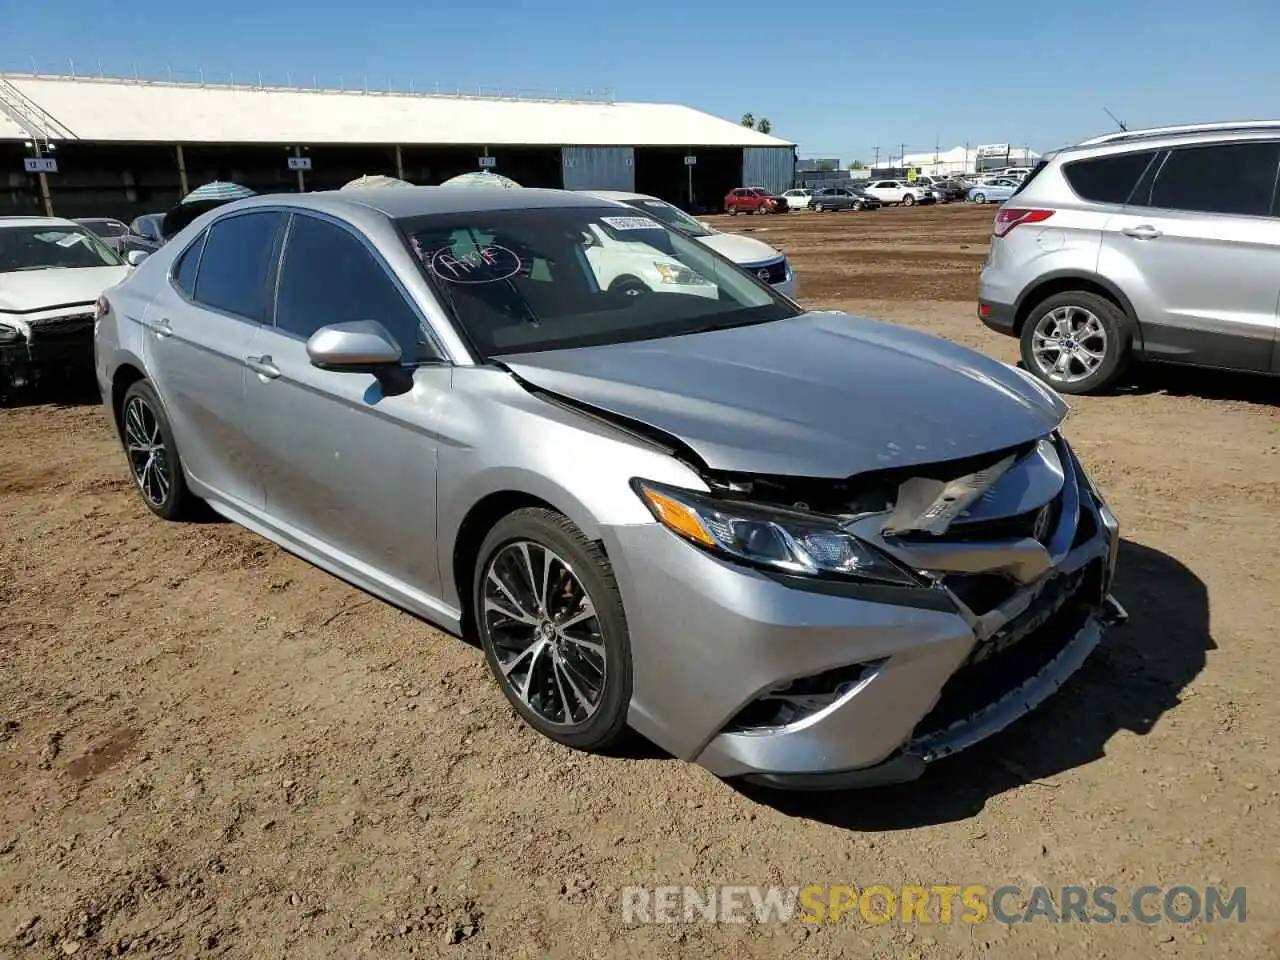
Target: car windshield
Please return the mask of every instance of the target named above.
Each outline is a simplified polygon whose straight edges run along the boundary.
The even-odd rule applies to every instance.
[[[88,231],[80,227],[54,225],[13,226],[0,227],[0,273],[50,269],[119,266],[122,262],[119,257]]]
[[[670,204],[653,198],[629,199],[622,202],[645,213],[669,227],[691,237],[704,237],[713,235],[713,231],[694,218]]]
[[[623,214],[615,207],[591,208],[574,207],[431,215],[403,220],[399,223],[430,284],[450,311],[460,331],[484,359],[512,354],[653,339],[790,318],[802,312],[793,304],[697,242],[647,216]]]

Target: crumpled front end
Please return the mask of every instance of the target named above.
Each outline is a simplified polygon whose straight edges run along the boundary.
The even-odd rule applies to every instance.
[[[921,576],[919,589],[887,589],[778,576],[722,560],[683,542],[661,527],[619,527],[607,531],[606,541],[626,603],[634,657],[633,725],[660,745],[717,773],[799,790],[864,786],[913,779],[934,760],[978,743],[1036,707],[1075,671],[1123,612],[1110,596],[1119,542],[1118,523],[1057,432],[1038,441],[949,464],[854,478],[842,485],[760,478],[734,481],[744,497],[840,515],[846,529]]]
[[[84,305],[72,311],[53,315],[28,315],[0,313],[0,398],[57,378],[79,378],[93,371],[93,340],[95,316],[91,305]]]

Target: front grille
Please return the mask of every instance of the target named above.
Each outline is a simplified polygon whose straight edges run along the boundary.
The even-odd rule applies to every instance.
[[[32,342],[60,339],[80,338],[87,334],[91,336],[95,318],[92,313],[43,320],[31,323],[31,338]]]
[[[749,272],[770,284],[784,283],[787,277],[786,259],[780,259],[775,262],[768,264],[760,264],[743,267]]]
[[[964,664],[947,681],[934,708],[916,727],[913,736],[920,737],[943,730],[996,701],[1040,672],[1070,643],[1101,603],[1103,578],[1102,563],[1096,560],[1075,573],[1055,577],[1025,611],[992,636],[976,646]]]

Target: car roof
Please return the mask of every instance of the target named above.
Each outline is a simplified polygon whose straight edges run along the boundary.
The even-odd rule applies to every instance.
[[[1224,124],[1188,125],[1184,127],[1153,128],[1148,130],[1119,132],[1089,139],[1046,154],[1043,160],[1084,155],[1108,155],[1136,150],[1158,150],[1172,147],[1230,142],[1238,143],[1259,140],[1275,141],[1280,135],[1280,121],[1259,121]]]
[[[450,186],[392,186],[348,189],[299,194],[263,194],[227,205],[241,211],[257,206],[287,206],[342,215],[365,210],[374,210],[396,220],[426,215],[531,209],[599,207],[600,200],[580,192],[533,188],[506,188],[482,185],[454,185]]]
[[[576,192],[602,199],[617,201],[640,200],[659,200],[660,198],[638,193],[625,191],[584,189]]]
[[[76,227],[81,225],[69,219],[51,217],[26,216],[0,216],[0,227],[41,226]]]

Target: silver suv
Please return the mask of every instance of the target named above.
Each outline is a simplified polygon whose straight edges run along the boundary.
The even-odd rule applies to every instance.
[[[1046,157],[996,215],[989,257],[980,279],[979,317],[988,327],[1019,338],[1025,367],[1064,394],[1097,392],[1115,383],[1131,360],[1166,361],[1265,373],[1280,373],[1277,306],[1280,301],[1280,203],[1276,193],[1280,166],[1280,120],[1129,131],[1098,137]]]

